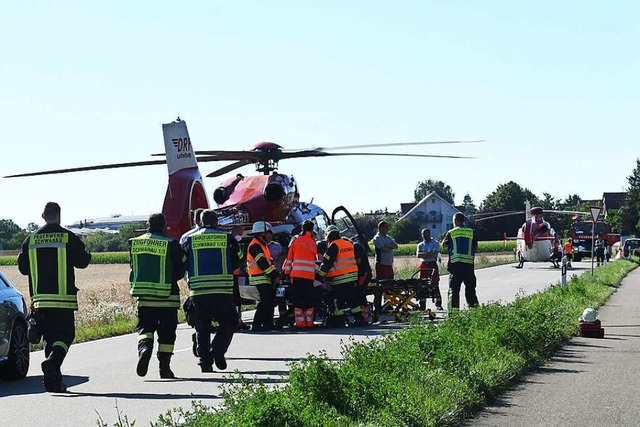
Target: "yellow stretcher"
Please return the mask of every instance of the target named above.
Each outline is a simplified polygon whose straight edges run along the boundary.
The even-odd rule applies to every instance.
[[[432,298],[436,298],[438,294],[438,287],[432,282],[431,278],[419,278],[413,277],[408,279],[373,279],[368,287],[370,292],[378,291],[382,293],[383,301],[381,311],[393,314],[396,320],[399,321],[405,320],[409,312],[419,310],[419,305],[418,300]]]

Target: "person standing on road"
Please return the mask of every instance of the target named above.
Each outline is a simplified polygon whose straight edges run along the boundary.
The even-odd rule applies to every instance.
[[[567,259],[567,262],[566,266],[568,267],[572,267],[571,262],[573,258],[573,243],[572,238],[568,238],[564,245],[564,253]]]
[[[598,237],[595,242],[594,245],[597,266],[599,266],[604,263],[605,255],[605,249],[606,243],[604,239],[603,240],[602,235],[598,235]]]
[[[41,364],[44,388],[48,392],[66,392],[66,386],[62,380],[61,366],[75,337],[75,324],[74,311],[78,310],[77,294],[78,290],[75,284],[74,268],[86,268],[91,260],[91,254],[86,251],[84,243],[72,232],[60,226],[61,212],[60,206],[54,202],[49,202],[45,205],[42,216],[46,224],[24,240],[18,258],[19,272],[29,277],[29,291],[33,309],[35,310],[39,328],[43,336],[45,360]]]
[[[161,378],[176,378],[169,366],[175,344],[178,319],[177,312],[180,307],[180,292],[177,281],[184,277],[186,269],[186,257],[178,242],[166,234],[166,219],[163,213],[156,213],[149,216],[147,233],[129,240],[131,269],[130,276],[131,296],[138,298],[138,321],[136,329],[138,336],[138,361],[136,369],[137,374],[142,377],[146,375],[153,350],[154,333],[158,333],[158,346],[157,357],[159,361],[159,373]]]
[[[314,303],[314,281],[316,274],[317,247],[313,236],[314,224],[311,220],[305,220],[302,225],[302,230],[300,235],[293,239],[288,250],[286,263],[287,267],[287,273],[291,280],[291,286],[292,300],[294,307],[294,327],[297,329],[306,329],[314,327],[315,312]]]
[[[432,238],[430,229],[424,228],[421,233],[423,241],[417,245],[416,255],[421,261],[419,266],[420,278],[422,279],[427,278],[431,279],[431,283],[435,285],[436,294],[435,305],[437,310],[443,310],[442,303],[442,299],[439,288],[439,269],[437,261],[440,247],[438,242]],[[426,309],[426,299],[422,297],[419,301],[421,311]]]
[[[258,221],[253,224],[251,233],[254,237],[248,245],[247,254],[247,270],[249,277],[249,285],[257,288],[260,300],[257,305],[252,327],[252,331],[260,332],[275,329],[274,320],[274,310],[275,294],[274,283],[278,273],[272,262],[271,255],[267,246],[266,234],[272,230],[270,223],[263,221]]]
[[[476,278],[474,270],[474,257],[477,250],[478,243],[473,229],[464,226],[464,215],[459,212],[453,215],[454,228],[448,231],[442,243],[443,247],[448,250],[449,258],[447,266],[449,273],[448,310],[450,315],[453,311],[459,310],[460,304],[460,289],[463,282],[465,286],[465,297],[467,304],[470,308],[480,305],[476,293]]]
[[[326,230],[326,238],[328,246],[319,269],[318,275],[326,279],[326,283],[330,285],[332,297],[331,314],[327,322],[327,326],[341,328],[346,326],[345,308],[349,307],[355,320],[354,326],[360,326],[365,325],[361,307],[353,299],[354,291],[358,278],[358,269],[355,257],[354,245],[348,240],[341,237],[338,227],[334,225],[329,225]]]
[[[394,272],[393,268],[394,256],[394,251],[398,246],[394,239],[388,235],[389,225],[386,221],[381,221],[378,225],[378,231],[373,239],[373,243],[375,250],[375,267],[377,280],[394,279]],[[374,292],[374,322],[378,320],[380,314],[382,303],[382,293],[379,289]]]
[[[238,243],[231,234],[217,229],[217,214],[212,210],[205,210],[202,214],[202,227],[187,237],[182,247],[187,256],[187,283],[195,308],[196,350],[201,371],[205,373],[213,372],[213,362],[220,371],[227,368],[225,356],[238,324],[238,314],[234,305],[233,296],[234,277],[232,272],[239,266],[242,256]],[[211,337],[213,319],[219,324],[212,342]]]
[[[354,293],[353,302],[361,307],[362,315],[362,326],[369,325],[372,321],[367,298],[369,284],[372,278],[372,270],[369,261],[367,251],[363,245],[359,242],[357,238],[353,238],[352,241],[354,248],[354,254],[358,271],[358,278],[356,286],[353,289]],[[354,326],[357,326],[358,321],[356,318]]]

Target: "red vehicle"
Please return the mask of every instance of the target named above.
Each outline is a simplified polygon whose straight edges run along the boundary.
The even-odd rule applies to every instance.
[[[572,224],[569,235],[573,239],[574,261],[580,261],[582,257],[591,257],[592,241],[592,233],[593,221],[579,221]],[[600,235],[605,239],[607,247],[609,248],[615,243],[620,241],[620,233],[611,233],[611,226],[608,222],[602,221],[598,221],[595,226],[595,239]]]

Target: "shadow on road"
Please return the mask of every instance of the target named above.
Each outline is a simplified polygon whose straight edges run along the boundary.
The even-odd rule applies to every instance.
[[[0,391],[0,397],[7,396],[40,394],[48,393],[44,390],[43,383],[43,378],[40,374],[39,376],[29,376],[21,380],[17,381],[3,382]],[[63,380],[67,387],[71,387],[88,382],[89,378],[90,377],[82,376],[65,375]]]
[[[102,397],[111,398],[156,400],[179,399],[204,399],[221,398],[214,394],[187,394],[159,393],[122,393],[124,392],[116,393],[105,393],[83,392],[68,391],[64,396],[71,397]]]

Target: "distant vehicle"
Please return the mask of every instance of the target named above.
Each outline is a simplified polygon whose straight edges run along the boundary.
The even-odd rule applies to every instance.
[[[574,261],[579,262],[584,257],[591,257],[592,241],[592,233],[593,221],[578,221],[573,223],[570,229],[569,236],[573,239]],[[610,223],[603,221],[598,221],[595,226],[595,239],[600,235],[605,239],[607,248],[620,241],[620,234],[612,233]]]
[[[633,255],[634,251],[640,250],[640,238],[629,238],[627,239],[626,239],[623,245],[622,251],[622,255],[625,259]]]
[[[24,378],[27,374],[29,368],[30,352],[30,347],[27,334],[27,308],[23,296],[0,270],[0,380],[12,380]]]

